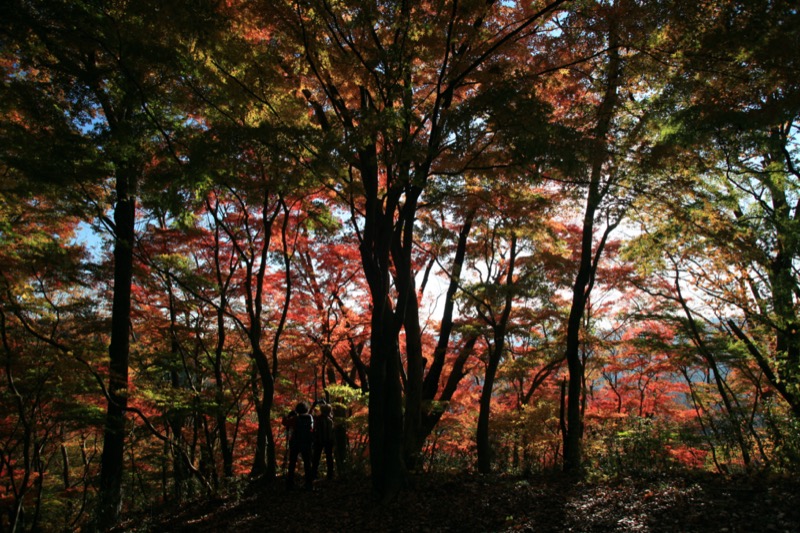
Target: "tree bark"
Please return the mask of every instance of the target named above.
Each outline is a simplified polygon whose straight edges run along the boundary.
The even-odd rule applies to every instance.
[[[108,529],[116,523],[119,517],[122,499],[122,479],[124,459],[125,425],[125,415],[128,397],[128,369],[130,345],[131,290],[133,267],[133,249],[136,205],[130,178],[120,174],[117,178],[117,202],[114,213],[115,231],[114,262],[114,280],[109,370],[108,403],[101,462],[97,524],[99,529]]]
[[[253,346],[254,351],[253,355],[261,388],[261,398],[256,397],[256,410],[258,423],[256,445],[250,476],[254,478],[263,477],[268,480],[273,479],[277,471],[277,462],[274,436],[272,430],[270,417],[274,395],[274,382],[266,354],[258,346],[258,341],[254,341]]]
[[[503,309],[500,318],[493,326],[493,344],[490,354],[479,403],[479,413],[476,438],[477,444],[477,464],[479,473],[487,474],[491,472],[491,466],[492,452],[490,442],[490,431],[489,427],[490,421],[491,399],[493,386],[504,348],[506,334],[513,302],[513,293],[512,286],[515,267],[517,238],[512,232],[509,262],[505,283],[506,295]]]
[[[389,190],[383,202],[379,200],[377,153],[376,144],[371,144],[359,150],[358,168],[365,191],[365,223],[360,248],[363,268],[370,290],[373,307],[371,322],[370,346],[371,350],[369,373],[370,393],[368,411],[370,461],[373,487],[377,495],[384,500],[394,499],[407,484],[407,471],[405,466],[403,448],[403,397],[400,379],[402,371],[399,347],[399,335],[404,309],[394,309],[390,297],[390,250],[394,237],[394,216],[397,209],[402,191]]]
[[[611,29],[611,45],[609,51],[608,75],[605,93],[598,109],[597,122],[593,133],[594,141],[591,172],[582,228],[582,237],[579,267],[572,292],[572,301],[567,324],[566,346],[565,355],[568,367],[567,412],[566,420],[567,426],[564,448],[564,471],[569,472],[580,470],[583,461],[582,452],[583,428],[582,400],[584,377],[584,367],[580,353],[580,334],[585,307],[591,291],[599,259],[602,253],[606,237],[612,228],[607,228],[603,238],[595,251],[593,244],[596,212],[603,198],[605,188],[601,187],[603,176],[603,168],[609,157],[607,137],[610,131],[613,115],[618,103],[617,91],[621,73],[621,63],[615,35]]]

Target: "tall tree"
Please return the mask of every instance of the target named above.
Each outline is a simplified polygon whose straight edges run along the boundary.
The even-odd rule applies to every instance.
[[[85,248],[72,242],[80,219],[62,210],[58,204],[56,188],[41,183],[33,184],[15,169],[7,167],[3,178],[13,177],[16,184],[3,180],[0,195],[0,261],[3,265],[0,278],[0,407],[3,413],[0,425],[0,463],[4,500],[0,521],[12,531],[23,531],[68,527],[81,519],[81,511],[75,512],[75,500],[70,497],[57,515],[53,511],[54,505],[64,505],[51,498],[54,483],[48,483],[48,477],[77,434],[92,432],[94,406],[82,395],[93,379],[65,347],[81,347],[80,356],[84,361],[96,362],[102,354],[102,336],[87,340],[86,333],[97,327],[100,321],[86,287],[89,278],[84,267]],[[62,476],[51,476],[58,489],[79,494],[88,489],[86,478],[71,472],[68,462],[64,461]],[[31,187],[14,191],[22,183]]]
[[[693,84],[675,83],[693,98],[679,115],[677,137],[689,134],[688,124],[694,127],[693,143],[712,148],[716,164],[703,164],[692,187],[708,202],[709,210],[700,210],[696,203],[683,210],[710,221],[697,227],[736,267],[744,283],[738,286],[726,284],[725,294],[741,311],[740,319],[727,321],[732,335],[739,340],[796,416],[800,413],[800,395],[798,391],[800,360],[797,303],[800,292],[796,271],[800,242],[798,230],[800,207],[796,193],[800,177],[796,137],[800,112],[800,86],[792,73],[800,63],[800,55],[794,45],[800,41],[797,9],[789,2],[759,2],[747,6],[730,1],[714,13],[694,12],[688,20],[706,19],[685,67],[691,71],[710,71],[714,73]],[[756,41],[745,37],[756,31],[761,36]]]
[[[492,391],[497,373],[505,348],[506,337],[514,299],[515,270],[518,252],[518,236],[512,231],[509,239],[508,258],[498,265],[498,272],[492,275],[491,283],[497,287],[485,287],[483,292],[490,293],[495,292],[499,293],[501,306],[496,310],[490,297],[482,297],[476,304],[476,312],[488,325],[491,333],[488,340],[488,358],[480,400],[480,406],[476,438],[478,458],[478,471],[488,474],[491,470],[491,453],[489,441],[489,420],[491,408]],[[500,250],[497,242],[492,242],[492,253],[506,254]]]
[[[622,0],[614,2],[586,2],[563,19],[561,37],[576,44],[577,67],[555,77],[551,89],[557,102],[577,98],[580,104],[570,108],[558,107],[560,120],[571,126],[583,139],[578,149],[583,165],[568,176],[565,189],[574,195],[576,209],[572,214],[581,221],[581,240],[574,252],[577,267],[572,281],[570,310],[566,328],[565,355],[569,372],[564,450],[564,467],[568,472],[580,469],[582,462],[584,381],[585,369],[580,347],[585,311],[595,284],[599,265],[610,235],[621,222],[630,203],[642,191],[648,172],[639,154],[645,152],[648,142],[646,125],[651,119],[653,103],[662,89],[654,74],[657,70],[648,50],[657,34],[653,32],[657,22],[652,12],[635,2]],[[645,87],[642,80],[653,83]]]
[[[328,384],[344,383],[353,388],[368,391],[367,366],[361,357],[363,345],[363,320],[357,320],[357,314],[365,312],[368,306],[368,291],[361,275],[357,248],[353,244],[343,225],[321,201],[325,196],[314,196],[309,211],[309,219],[305,221],[297,245],[297,258],[295,265],[298,281],[297,285],[298,295],[294,312],[299,326],[321,357],[319,365],[319,382],[313,385],[318,396]],[[314,314],[308,315],[313,308]]]
[[[491,472],[490,419],[493,391],[501,363],[509,359],[508,353],[513,347],[506,344],[517,328],[526,328],[519,322],[524,316],[520,309],[540,290],[541,265],[534,259],[537,248],[547,246],[544,237],[546,232],[539,230],[548,211],[548,201],[541,190],[528,183],[521,187],[504,190],[501,184],[508,182],[500,176],[493,176],[495,189],[484,207],[476,215],[474,236],[468,247],[469,255],[467,262],[470,267],[468,278],[460,289],[473,309],[473,328],[482,332],[487,347],[485,371],[479,405],[477,432],[478,471],[485,473]],[[516,183],[520,185],[524,181],[515,176]]]
[[[5,5],[2,29],[6,46],[13,46],[16,55],[15,82],[27,85],[43,101],[53,101],[63,119],[88,140],[102,147],[102,156],[112,188],[113,215],[107,218],[102,199],[93,199],[100,204],[98,216],[103,217],[114,238],[114,288],[109,359],[108,407],[100,479],[98,526],[106,528],[115,522],[120,510],[130,342],[131,287],[136,213],[136,199],[142,179],[153,156],[160,152],[174,152],[171,135],[174,128],[170,108],[161,97],[174,71],[175,61],[183,49],[185,32],[176,31],[179,21],[186,21],[189,14],[178,7],[174,9],[146,2],[134,5],[123,2],[102,3],[88,2],[10,2]]]
[[[553,14],[562,1],[529,6],[423,5],[395,2],[371,6],[354,3],[333,4],[311,1],[284,7],[279,13],[289,42],[302,62],[291,65],[292,73],[302,78],[302,88],[319,125],[338,144],[337,151],[345,166],[344,179],[336,186],[349,201],[353,215],[353,227],[359,238],[362,263],[373,303],[370,349],[370,457],[374,487],[381,496],[391,499],[406,483],[405,449],[402,436],[406,427],[416,434],[420,424],[424,359],[417,345],[417,325],[409,329],[408,312],[417,305],[413,251],[417,213],[431,175],[448,171],[443,155],[453,150],[453,139],[459,127],[468,129],[470,120],[459,120],[456,110],[473,96],[480,73],[496,60],[500,49],[507,48]],[[405,326],[407,337],[405,360],[405,392],[401,386],[402,364],[399,336]],[[467,149],[475,156],[488,140],[484,137],[470,142]],[[467,155],[461,162],[475,158]]]
[[[800,61],[795,44],[800,38],[797,28],[798,12],[790,2],[723,2],[712,7],[679,4],[678,16],[671,22],[673,39],[666,48],[682,50],[669,63],[677,74],[669,79],[670,97],[662,102],[669,117],[663,124],[660,143],[654,153],[681,189],[679,196],[670,187],[654,197],[659,207],[647,206],[640,219],[646,229],[641,249],[675,272],[671,278],[674,288],[688,287],[680,297],[687,321],[699,343],[707,330],[718,330],[721,324],[757,366],[796,418],[800,410],[800,396],[797,391],[800,345],[797,340],[797,274],[799,209],[796,135],[800,110],[800,87],[792,73]],[[727,398],[715,355],[706,348],[703,352],[730,416],[738,420],[737,429],[743,419],[734,397]],[[659,221],[647,214],[656,209],[668,209],[671,217]],[[694,306],[688,293],[701,293],[706,307]],[[740,428],[736,437],[745,455],[747,448]]]
[[[291,260],[298,220],[291,207],[315,181],[308,164],[314,153],[309,144],[308,117],[304,100],[295,94],[294,79],[286,74],[284,50],[270,37],[275,30],[275,20],[251,15],[258,6],[234,4],[219,6],[218,15],[230,23],[228,32],[218,40],[202,43],[195,50],[195,67],[185,81],[195,95],[195,105],[206,129],[194,146],[192,167],[200,171],[198,186],[223,199],[226,206],[214,221],[234,246],[242,267],[239,289],[245,302],[244,314],[229,309],[229,315],[249,338],[254,366],[253,392],[257,398],[258,433],[251,476],[272,479],[277,472],[275,443],[271,413],[279,367],[280,338],[286,325],[293,285]],[[278,288],[284,291],[281,307],[273,316],[269,314],[267,294]],[[273,337],[269,340],[265,335],[268,326],[272,326]],[[276,264],[271,260],[274,253],[283,258]],[[271,276],[273,269],[283,273],[279,277]],[[209,209],[213,216],[218,210]]]

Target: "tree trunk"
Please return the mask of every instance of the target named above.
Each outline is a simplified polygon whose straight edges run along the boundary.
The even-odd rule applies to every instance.
[[[370,388],[368,422],[370,440],[369,444],[373,486],[378,496],[385,501],[393,500],[407,483],[403,449],[403,410],[402,393],[400,380],[401,366],[397,335],[392,332],[391,318],[383,319],[381,312],[373,315],[371,341],[372,351],[369,372]]]
[[[422,335],[419,323],[418,303],[416,297],[415,285],[412,278],[410,282],[410,286],[407,290],[408,302],[405,315],[404,326],[406,335],[407,381],[405,391],[404,452],[404,460],[408,469],[413,470],[417,465],[421,457],[421,449],[418,445],[422,428],[423,406],[423,384],[425,360],[423,356]]]
[[[399,333],[402,326],[405,305],[401,297],[398,302],[398,308],[394,310],[390,297],[390,253],[396,239],[394,218],[404,191],[395,188],[388,191],[384,198],[380,198],[377,146],[373,143],[359,150],[358,167],[365,193],[364,228],[359,249],[363,268],[370,290],[372,305],[370,344],[371,354],[368,374],[370,389],[368,412],[370,460],[373,487],[378,497],[385,501],[394,499],[407,484],[407,473],[404,460],[403,443],[403,398],[400,378],[402,370],[399,348]],[[395,265],[397,270],[412,267],[408,265]],[[410,238],[411,234],[407,232],[404,237]],[[404,298],[407,293],[399,292]]]
[[[415,441],[406,440],[406,446],[412,447],[406,450],[407,464],[410,458],[420,457],[427,439],[444,413],[444,405],[450,401],[458,384],[465,374],[462,369],[475,344],[477,337],[468,338],[448,376],[446,384],[437,401],[436,396],[439,391],[440,381],[445,364],[449,344],[454,327],[453,318],[455,306],[454,297],[459,287],[468,238],[477,209],[473,208],[466,214],[464,224],[459,233],[449,284],[446,294],[438,341],[433,353],[432,361],[422,383],[421,398],[421,406],[427,406],[420,412],[420,421]],[[419,321],[416,315],[417,331]]]
[[[229,478],[233,476],[233,451],[230,444],[227,430],[225,398],[225,387],[223,371],[223,355],[227,338],[225,315],[228,304],[228,293],[232,271],[227,278],[223,278],[222,263],[220,252],[220,224],[216,221],[214,229],[214,265],[217,288],[219,295],[219,304],[216,310],[217,340],[215,348],[213,364],[215,401],[214,415],[216,422],[220,443],[220,451],[223,462],[223,476]],[[218,220],[217,211],[219,207],[219,200],[213,207],[208,199],[206,203],[208,209],[214,213],[214,221]]]
[[[265,353],[257,347],[259,342],[254,340],[253,345],[255,350],[254,357],[261,388],[260,399],[256,393],[256,410],[258,423],[257,436],[253,464],[250,474],[251,478],[259,478],[263,477],[267,480],[273,479],[277,472],[277,462],[274,437],[272,430],[270,417],[274,395],[274,382],[267,358]]]
[[[186,416],[183,411],[184,407],[180,407],[177,412],[168,410],[166,416],[166,420],[173,435],[174,445],[170,446],[173,467],[174,489],[174,498],[179,501],[185,496],[185,489],[191,476],[184,457],[180,450],[174,447],[184,447],[183,429],[186,421]],[[185,387],[184,372],[184,365],[182,364],[180,369],[176,369],[176,361],[181,358],[180,349],[177,337],[177,315],[175,303],[175,298],[171,281],[168,276],[167,283],[170,323],[169,333],[170,337],[170,358],[169,365],[172,389],[176,390]]]
[[[108,403],[101,460],[97,525],[101,530],[110,528],[117,522],[121,507],[125,433],[125,416],[128,394],[128,370],[130,342],[131,288],[132,283],[134,230],[136,205],[128,179],[119,175],[117,185],[118,200],[115,208],[114,285],[112,312],[111,339],[109,350],[110,363],[109,368]]]
[[[463,370],[468,359],[472,354],[475,345],[478,339],[478,335],[473,335],[466,339],[453,365],[447,381],[441,393],[437,402],[433,402],[429,408],[424,414],[421,429],[417,446],[422,449],[428,437],[432,432],[445,412],[445,405],[449,403],[455,393],[460,382],[467,373]]]
[[[491,460],[492,456],[489,435],[489,423],[491,404],[491,396],[497,369],[499,365],[499,356],[496,344],[489,357],[489,361],[485,374],[484,383],[479,402],[479,412],[476,437],[477,449],[477,466],[480,473],[487,474],[491,472]]]
[[[569,472],[578,470],[582,463],[582,447],[583,421],[581,415],[581,397],[584,367],[581,361],[579,350],[579,336],[582,312],[585,300],[579,297],[583,295],[583,290],[577,288],[577,282],[568,323],[566,357],[568,365],[567,401],[566,424],[566,431],[564,445],[564,471]]]
[[[215,389],[215,407],[214,412],[220,444],[220,452],[222,456],[223,464],[223,476],[230,479],[233,475],[233,451],[231,447],[228,435],[224,387],[224,380],[222,368],[222,346],[218,346],[215,356],[214,363]]]
[[[609,50],[608,76],[605,93],[598,109],[597,121],[593,133],[592,163],[582,229],[582,237],[579,267],[573,287],[572,301],[567,326],[565,357],[568,365],[567,429],[564,445],[564,471],[569,472],[576,471],[582,467],[582,446],[583,430],[582,397],[584,378],[584,367],[580,353],[580,334],[585,306],[591,292],[595,274],[605,241],[613,226],[608,227],[596,250],[592,249],[595,225],[594,217],[608,187],[601,188],[605,163],[609,158],[607,138],[610,130],[614,112],[618,104],[618,86],[621,74],[621,63],[616,42],[617,37],[612,28],[609,32],[611,38]]]
[[[282,227],[282,244],[286,284],[284,301],[281,314],[272,344],[271,363],[260,347],[260,324],[262,291],[266,261],[266,253],[269,241],[266,237],[261,259],[261,265],[257,277],[257,287],[254,318],[251,327],[251,341],[261,382],[262,396],[256,407],[258,422],[257,443],[251,476],[258,477],[263,476],[267,480],[273,480],[277,473],[277,452],[274,434],[272,429],[271,410],[274,402],[275,384],[275,376],[278,370],[278,356],[281,336],[286,322],[291,299],[292,285],[288,247],[287,231],[289,220],[289,210],[282,198],[280,204],[285,212]],[[270,219],[266,217],[269,196],[265,195],[263,225],[266,236],[269,232],[278,213],[277,207]]]
[[[477,456],[478,472],[486,474],[491,473],[491,459],[492,453],[489,436],[490,432],[489,428],[492,390],[504,347],[506,334],[513,302],[514,292],[512,288],[515,265],[517,240],[516,235],[512,233],[509,263],[506,275],[505,287],[506,294],[504,306],[500,318],[494,326],[494,335],[493,346],[490,354],[480,399],[476,439],[477,443]]]

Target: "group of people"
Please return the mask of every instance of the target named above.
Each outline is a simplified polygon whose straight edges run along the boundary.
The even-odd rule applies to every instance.
[[[318,474],[322,453],[325,452],[328,480],[333,478],[333,447],[334,439],[332,406],[324,400],[318,400],[309,408],[307,403],[301,402],[283,418],[283,424],[287,433],[289,460],[286,479],[288,488],[294,488],[294,478],[298,455],[302,458],[305,477],[305,488],[311,490]]]

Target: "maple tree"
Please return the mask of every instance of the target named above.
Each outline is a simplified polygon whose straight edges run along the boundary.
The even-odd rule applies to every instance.
[[[307,220],[296,243],[296,260],[293,265],[297,272],[297,289],[295,313],[291,320],[310,344],[308,351],[319,351],[319,362],[314,363],[315,382],[313,386],[315,399],[323,395],[329,385],[345,385],[353,389],[370,390],[366,363],[363,358],[365,345],[364,320],[360,315],[367,310],[360,307],[368,292],[360,272],[358,254],[355,246],[344,232],[342,222],[335,219],[315,195],[309,210],[312,217]]]
[[[421,420],[424,361],[419,340],[413,251],[416,216],[430,177],[448,170],[445,153],[452,150],[449,139],[461,127],[469,128],[472,118],[459,122],[457,109],[469,109],[471,80],[496,57],[496,52],[528,29],[549,17],[561,1],[517,13],[511,8],[491,6],[416,7],[403,3],[373,6],[311,3],[289,7],[280,15],[287,19],[287,35],[304,60],[292,73],[303,76],[304,93],[319,125],[331,137],[336,134],[342,164],[347,168],[341,185],[354,215],[354,230],[359,235],[362,263],[373,303],[370,348],[370,458],[375,489],[390,498],[405,484],[406,462],[414,464],[414,450],[402,444],[417,441]],[[400,330],[405,330],[405,390],[401,388]],[[480,153],[487,138],[467,138],[465,148]],[[493,36],[491,27],[508,19],[509,25]],[[437,28],[448,28],[443,36]],[[403,442],[394,435],[405,434]]]
[[[93,6],[88,4],[34,3],[17,2],[5,10],[4,34],[17,48],[17,62],[13,64],[16,81],[55,104],[59,112],[52,118],[66,125],[72,137],[81,137],[104,148],[95,154],[105,175],[94,173],[95,184],[110,178],[112,193],[108,198],[92,198],[96,202],[113,201],[113,216],[104,218],[114,236],[114,289],[111,313],[109,358],[108,411],[101,464],[101,482],[98,524],[107,526],[115,521],[119,513],[129,372],[129,331],[136,208],[136,194],[153,152],[173,150],[167,130],[172,126],[169,106],[150,105],[166,80],[155,65],[167,66],[180,46],[178,32],[153,22],[159,10],[144,4],[135,7],[123,5]],[[151,134],[162,138],[153,146]],[[100,207],[99,217],[106,217],[105,207]],[[181,11],[175,11],[176,20],[181,20]],[[39,180],[47,175],[35,175]]]
[[[650,11],[634,2],[591,4],[570,14],[564,21],[563,30],[567,39],[585,39],[588,49],[576,47],[578,55],[588,59],[567,75],[558,79],[552,90],[562,98],[576,98],[581,103],[568,109],[562,119],[578,133],[581,142],[579,167],[565,177],[573,185],[577,210],[575,216],[581,220],[581,240],[576,257],[577,268],[572,286],[572,294],[565,341],[565,352],[569,373],[564,454],[564,469],[577,470],[582,465],[584,363],[581,358],[581,341],[582,319],[596,280],[597,270],[611,234],[622,223],[630,203],[642,192],[650,173],[638,154],[645,152],[651,143],[647,126],[651,120],[663,86],[653,80],[652,73],[659,67],[651,59],[650,48],[657,44],[659,22]]]
[[[483,374],[483,388],[480,398],[476,440],[479,472],[489,473],[491,469],[489,435],[489,422],[494,383],[502,360],[507,357],[506,339],[520,326],[517,307],[538,290],[541,280],[535,279],[540,273],[528,250],[543,243],[537,242],[537,216],[546,211],[546,200],[542,200],[535,190],[530,194],[507,194],[497,191],[493,203],[488,203],[475,219],[479,228],[469,245],[468,264],[476,279],[472,282],[464,282],[461,289],[473,310],[476,323],[473,327],[480,331],[486,345],[486,368]],[[495,218],[499,212],[507,213],[502,219]]]
[[[230,478],[234,470],[234,454],[228,419],[241,420],[244,416],[239,399],[248,387],[244,365],[230,355],[242,352],[243,340],[229,334],[226,324],[227,301],[232,297],[231,281],[238,270],[232,247],[221,238],[220,230],[214,226],[212,215],[207,217],[212,223],[210,228],[193,227],[188,231],[169,226],[163,213],[150,221],[150,227],[138,241],[137,254],[142,261],[136,275],[137,305],[133,320],[135,330],[157,327],[150,335],[147,343],[142,342],[134,365],[141,369],[136,378],[139,393],[136,398],[154,409],[164,421],[170,440],[165,444],[172,455],[175,496],[179,499],[191,489],[190,478],[195,475],[205,483],[219,484],[219,477]],[[198,431],[203,433],[200,455],[204,457],[199,471],[190,464],[196,450]],[[214,451],[218,446],[222,469],[217,468],[217,459]],[[214,381],[210,391],[203,383]],[[199,211],[195,214],[200,219],[204,212]]]
[[[245,475],[257,491],[281,473],[281,451],[288,437],[277,423],[298,401],[324,398],[334,404],[337,476],[369,471],[374,491],[387,504],[408,486],[411,472],[568,470],[600,474],[690,468],[792,471],[800,454],[798,434],[797,240],[797,48],[797,10],[788,2],[578,1],[522,2],[204,2],[166,6],[158,2],[20,1],[5,4],[0,15],[0,262],[1,405],[0,484],[3,528],[112,527],[121,511],[233,490]]]
[[[43,527],[69,527],[83,520],[84,507],[81,503],[89,488],[88,477],[95,472],[90,459],[83,463],[83,473],[77,464],[70,465],[70,456],[74,457],[73,441],[82,436],[88,455],[93,453],[90,441],[94,432],[93,424],[102,417],[100,408],[87,393],[93,386],[93,377],[83,371],[81,361],[97,359],[102,352],[100,339],[86,342],[77,358],[65,348],[82,339],[101,323],[93,308],[87,288],[88,275],[82,265],[85,249],[73,241],[79,218],[63,212],[51,203],[46,192],[49,187],[42,187],[35,198],[9,190],[0,195],[0,209],[3,221],[0,258],[4,266],[0,280],[0,337],[3,382],[0,397],[3,413],[0,429],[0,498],[3,502],[2,523],[19,530]],[[67,503],[63,517],[53,517],[53,496],[63,490]],[[47,476],[53,463],[60,463],[61,473],[51,482]],[[45,210],[32,209],[33,205],[48,206]]]
[[[757,410],[764,378],[796,413],[793,367],[794,277],[796,199],[795,195],[796,165],[793,132],[797,127],[795,89],[775,61],[794,61],[781,51],[785,38],[796,39],[794,32],[778,37],[769,33],[759,42],[739,41],[730,28],[745,32],[765,24],[780,26],[797,15],[790,7],[781,3],[771,7],[760,5],[740,10],[730,3],[712,14],[687,8],[682,24],[698,24],[697,39],[686,39],[680,44],[695,51],[683,66],[690,71],[714,69],[714,74],[691,82],[681,78],[670,81],[681,95],[692,94],[688,101],[669,100],[675,114],[665,126],[659,154],[674,162],[682,195],[661,200],[675,218],[666,222],[642,219],[648,229],[641,250],[652,252],[655,245],[663,251],[656,268],[671,271],[665,282],[673,287],[671,298],[682,306],[686,326],[708,365],[731,423],[745,465],[751,461],[747,433],[760,442],[738,397],[723,380],[732,365],[755,377],[752,410]],[[766,78],[753,74],[758,71],[771,73]],[[735,340],[739,346],[718,348]],[[748,359],[756,367],[746,371]],[[742,70],[740,60],[752,67]]]

